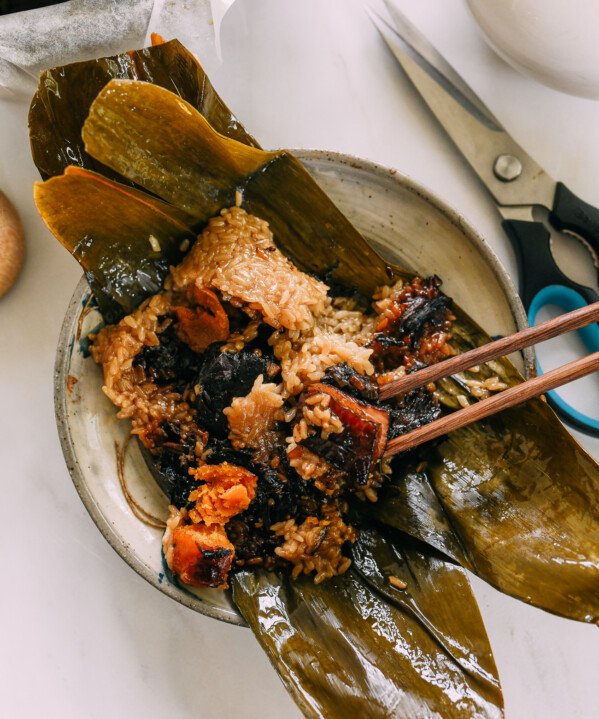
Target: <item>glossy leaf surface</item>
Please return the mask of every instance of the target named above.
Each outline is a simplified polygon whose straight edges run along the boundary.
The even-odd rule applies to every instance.
[[[317,586],[305,578],[292,582],[270,572],[242,572],[233,579],[234,600],[258,638],[286,686],[306,716],[330,719],[353,717],[418,719],[496,718],[502,717],[502,698],[490,648],[475,600],[462,569],[397,536],[393,548],[375,530],[364,531],[355,550],[355,570]],[[392,588],[387,578],[390,574],[407,583],[405,592]]]
[[[109,180],[101,175],[77,167],[68,168],[65,174],[42,183],[36,183],[34,194],[35,203],[45,222],[56,237],[78,260],[85,272],[92,273],[96,298],[106,321],[123,313],[132,311],[146,297],[159,291],[169,266],[180,261],[184,254],[180,248],[183,241],[193,242],[195,235],[188,225],[190,218],[186,214],[147,194]]]
[[[205,222],[222,208],[234,204],[236,190],[242,191],[244,208],[269,222],[277,243],[301,266],[309,271],[322,273],[335,267],[335,280],[371,295],[376,286],[389,281],[389,266],[376,254],[310,176],[298,160],[286,152],[264,152],[218,134],[198,111],[175,95],[149,83],[114,80],[106,86],[93,103],[83,129],[86,150],[92,156],[138,185]]]
[[[439,446],[416,458],[398,459],[392,481],[384,490],[377,505],[368,508],[369,514],[438,548],[505,593],[556,614],[581,621],[595,622],[599,615],[599,474],[596,463],[581,449],[561,426],[550,408],[540,400],[504,412],[451,434]],[[414,471],[425,455],[427,467],[421,472]]]
[[[536,399],[452,433],[434,447],[423,447],[394,461],[393,479],[381,492],[378,504],[364,507],[368,514],[436,547],[502,591],[524,601],[561,616],[591,623],[599,619],[599,466],[578,444],[544,401]],[[467,379],[481,380],[494,374],[510,387],[523,380],[507,358],[483,365],[478,373],[465,373],[439,383],[438,390],[446,407],[459,409],[457,394],[469,394]],[[491,340],[462,310],[455,309],[457,317],[451,342],[460,353]],[[425,470],[415,472],[424,459]]]
[[[29,127],[33,159],[44,179],[61,174],[68,165],[75,165],[110,174],[109,170],[85,153],[81,132],[91,104],[101,89],[113,78],[141,80],[153,83],[174,92],[190,103],[203,114],[217,131],[250,145],[257,145],[256,141],[247,133],[217,94],[196,58],[177,39],[166,43],[109,57],[75,63],[43,71],[40,76],[38,88],[30,106]]]

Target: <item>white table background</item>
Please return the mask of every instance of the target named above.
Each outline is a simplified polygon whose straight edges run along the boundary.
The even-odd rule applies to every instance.
[[[8,717],[190,717],[275,719],[300,716],[249,630],[222,624],[181,607],[144,582],[108,546],[85,511],[68,477],[55,429],[52,396],[52,375],[55,346],[64,310],[80,274],[78,266],[48,233],[33,207],[31,187],[37,176],[28,148],[26,104],[2,101],[0,105],[0,186],[18,207],[26,228],[28,256],[19,284],[0,303],[0,457],[3,517],[1,535],[3,581],[0,596],[0,715]],[[394,167],[429,187],[464,214],[481,231],[515,278],[514,259],[492,204],[397,69],[357,0],[237,0],[221,27],[224,61],[212,81],[249,130],[267,147],[323,148],[351,153]],[[463,75],[520,142],[549,171],[590,202],[599,205],[599,104],[557,93],[516,74],[486,48],[461,0],[421,0],[404,4],[405,10]],[[560,619],[510,599],[474,578],[473,583],[492,643],[503,684],[508,719],[590,719],[598,716],[599,629]],[[590,379],[572,391],[589,407],[597,407],[597,383]],[[589,451],[599,457],[599,441],[582,438]],[[573,350],[554,348],[554,359],[565,359]]]

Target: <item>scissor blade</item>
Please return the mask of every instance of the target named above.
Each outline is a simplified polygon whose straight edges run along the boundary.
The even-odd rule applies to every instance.
[[[411,81],[440,123],[500,206],[510,206],[538,204],[549,208],[553,205],[556,183],[509,135],[482,101],[430,43],[389,0],[384,0],[395,27],[371,11],[371,18],[392,52]],[[502,155],[515,157],[523,165],[519,177],[508,182],[498,179],[494,171],[496,159]]]

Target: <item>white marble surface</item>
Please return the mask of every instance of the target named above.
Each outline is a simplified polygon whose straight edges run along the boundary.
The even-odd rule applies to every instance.
[[[59,449],[52,406],[52,366],[61,317],[80,273],[78,267],[44,228],[32,204],[31,185],[37,176],[29,156],[25,104],[2,102],[0,106],[0,186],[17,205],[27,229],[28,255],[23,275],[12,292],[0,302],[0,460],[4,515],[0,530],[4,579],[0,599],[0,716],[33,717],[190,717],[269,719],[300,716],[249,631],[215,622],[184,609],[149,586],[116,556],[93,525],[73,489]],[[223,64],[213,79],[227,101],[265,146],[315,147],[345,151],[391,165],[425,184],[461,211],[484,234],[513,274],[514,260],[491,203],[400,75],[357,0],[238,0],[223,22]],[[422,0],[404,4],[406,10],[538,161],[591,203],[599,204],[599,104],[562,95],[519,76],[487,49],[460,0]],[[494,648],[503,684],[508,719],[591,719],[599,715],[599,700],[596,687],[599,658],[599,629],[556,618],[517,602],[474,579],[474,586]],[[572,391],[590,405],[597,405],[597,383],[592,380]],[[583,440],[590,451],[599,457],[599,440]],[[570,350],[554,348],[554,359],[565,358]]]

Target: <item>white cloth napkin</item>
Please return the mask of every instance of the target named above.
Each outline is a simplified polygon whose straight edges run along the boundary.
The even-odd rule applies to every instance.
[[[149,44],[149,34],[156,31],[167,39],[178,38],[196,54],[208,73],[213,72],[220,62],[218,36],[221,20],[233,0],[71,0],[57,5],[8,15],[0,16],[0,92],[1,96],[29,97],[35,88],[40,70],[69,62],[115,54]]]

